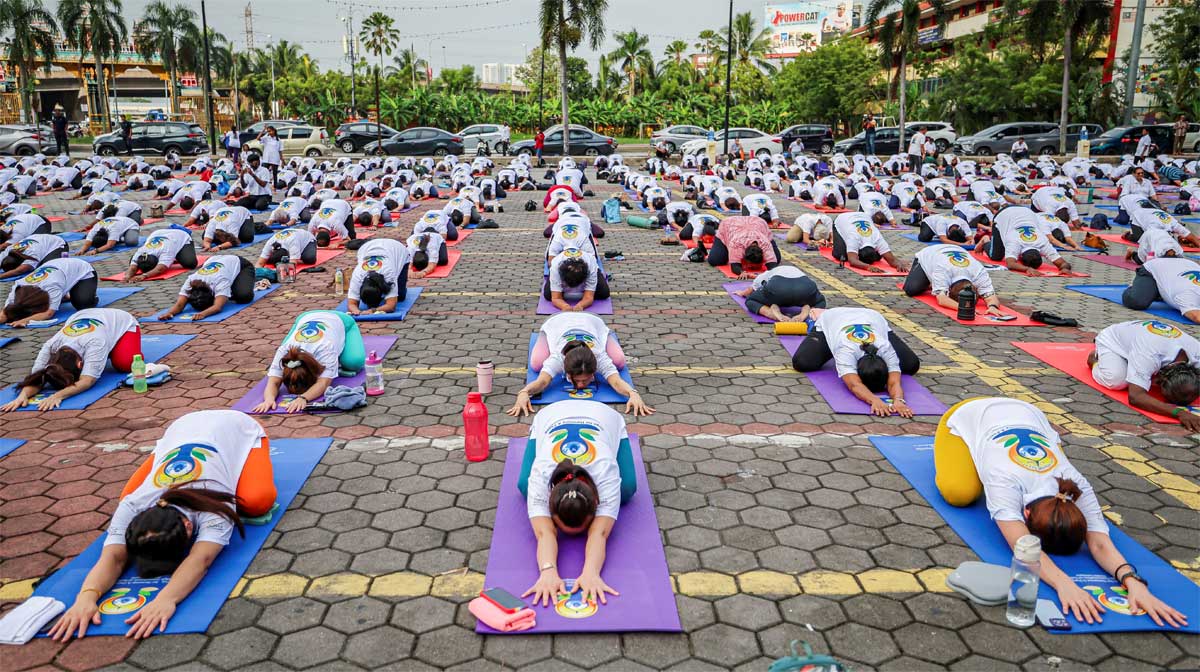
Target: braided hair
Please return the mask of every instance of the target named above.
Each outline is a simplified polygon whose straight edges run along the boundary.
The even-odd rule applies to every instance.
[[[1172,362],[1162,367],[1155,376],[1155,381],[1159,386],[1164,398],[1167,402],[1180,406],[1191,406],[1200,395],[1200,368],[1189,362]]]

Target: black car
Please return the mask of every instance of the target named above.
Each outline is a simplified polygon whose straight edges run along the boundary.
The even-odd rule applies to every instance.
[[[173,150],[181,155],[199,155],[210,151],[204,131],[199,125],[185,122],[155,121],[157,122],[133,122],[131,139],[132,153],[154,153],[165,154]],[[96,154],[109,156],[130,151],[119,131],[98,136],[93,140],[93,149]]]
[[[791,151],[792,143],[798,140],[802,143],[804,151],[825,154],[832,153],[834,145],[834,137],[832,129],[829,125],[819,124],[798,124],[790,127],[777,134],[781,139],[784,151]]]
[[[885,127],[876,129],[874,145],[874,154],[878,156],[891,155],[899,152],[899,127]],[[865,132],[859,132],[858,134],[850,138],[839,141],[833,147],[834,151],[849,155],[860,153],[867,154]]]
[[[366,145],[377,140],[381,137],[387,140],[399,132],[387,126],[365,121],[357,121],[345,123],[338,127],[334,134],[334,145],[346,153],[356,153]]]
[[[363,146],[363,151],[367,154],[381,154],[406,156],[421,155],[443,156],[447,154],[461,155],[464,150],[462,138],[442,129],[427,127],[417,127],[398,132],[382,141],[382,149],[377,141],[373,141]]]
[[[1152,143],[1163,151],[1172,146],[1174,141],[1172,125],[1166,124],[1146,125],[1123,126],[1110,129],[1091,141],[1091,153],[1097,155],[1113,155],[1134,154],[1144,129],[1149,129]]]
[[[610,155],[616,151],[617,143],[613,138],[599,134],[583,126],[571,125],[569,139],[572,154],[581,154],[589,156]],[[543,156],[561,156],[563,152],[563,135],[561,127],[553,127],[546,133],[543,151]],[[510,147],[509,153],[513,155],[534,155],[536,152],[533,139],[513,143]]]
[[[239,131],[239,136],[242,146],[251,141],[257,139],[267,126],[274,126],[277,130],[281,127],[299,125],[307,125],[305,121],[291,120],[263,120],[253,124],[246,128]]]

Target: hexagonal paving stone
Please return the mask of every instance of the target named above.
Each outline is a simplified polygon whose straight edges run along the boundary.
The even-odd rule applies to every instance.
[[[273,632],[284,634],[306,629],[320,624],[327,609],[324,603],[304,597],[290,599],[267,606],[257,624]]]
[[[466,628],[452,625],[423,634],[418,637],[413,656],[421,660],[441,666],[452,665],[474,659],[480,655],[482,647],[482,639]]]
[[[267,659],[279,638],[264,630],[256,628],[246,628],[212,638],[202,655],[202,660],[222,669],[230,669],[259,662]]]
[[[393,609],[391,619],[392,625],[417,634],[426,633],[454,622],[455,612],[455,605],[435,597],[425,596],[398,603]]]
[[[410,656],[415,640],[413,635],[393,627],[384,626],[350,636],[347,641],[345,650],[342,655],[348,661],[368,669],[376,669],[393,662],[404,660]]]
[[[282,664],[297,668],[308,667],[337,659],[346,639],[346,636],[325,627],[317,627],[286,635],[280,640],[279,645],[272,658]]]
[[[340,602],[331,606],[323,622],[325,626],[346,634],[352,634],[365,631],[384,624],[388,621],[390,605],[370,597],[364,596]]]
[[[781,619],[778,607],[773,601],[744,594],[738,594],[718,600],[716,606],[718,618],[721,622],[751,631],[758,631],[779,623]]]
[[[848,623],[828,631],[826,637],[833,652],[839,656],[876,665],[899,654],[897,647],[887,632],[856,623]]]
[[[754,633],[724,624],[716,624],[692,634],[692,643],[695,655],[702,659],[723,665],[735,665],[760,655],[760,649]]]

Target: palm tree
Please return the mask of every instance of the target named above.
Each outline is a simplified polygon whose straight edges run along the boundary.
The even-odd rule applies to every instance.
[[[609,100],[613,95],[615,91],[618,91],[621,85],[621,77],[613,68],[613,60],[609,55],[601,54],[598,59],[596,82],[596,93],[598,98],[605,101]]]
[[[686,56],[689,46],[686,41],[680,40],[674,40],[665,47],[664,54],[665,58],[659,64],[665,66],[670,64],[681,65],[685,62]]]
[[[128,40],[128,30],[124,22],[122,0],[62,0],[58,7],[58,20],[69,46],[81,51],[81,63],[84,54],[90,52],[93,58],[100,110],[105,130],[112,127],[103,62],[106,57],[116,57]]]
[[[898,11],[890,11],[896,4],[896,0],[870,0],[864,19],[871,39],[878,38],[880,53],[883,66],[890,69],[898,59],[899,115],[898,113],[900,151],[904,151],[907,91],[906,70],[908,53],[919,48],[918,33],[923,6],[927,5],[932,10],[935,23],[944,32],[948,16],[945,0],[901,0]],[[889,12],[879,24],[880,17],[885,11]]]
[[[31,75],[35,72],[37,60],[42,60],[47,69],[56,54],[54,35],[57,26],[53,15],[43,7],[41,0],[1,0],[0,5],[0,34],[12,34],[7,45],[9,62],[16,65],[23,121],[35,123],[36,119],[33,109],[31,92],[32,82]]]
[[[1011,25],[1019,20],[1024,38],[1034,52],[1041,54],[1062,36],[1063,64],[1059,133],[1059,154],[1066,154],[1071,61],[1075,42],[1089,33],[1107,34],[1111,19],[1112,3],[1106,0],[1027,0],[1023,2],[1010,2],[1005,4],[1005,21]]]
[[[381,121],[379,115],[380,109],[380,89],[379,80],[382,67],[384,54],[390,55],[398,44],[398,37],[394,29],[394,19],[381,12],[374,12],[361,23],[360,38],[365,44],[368,51],[375,53],[379,60],[379,64],[375,70],[375,93],[377,121]],[[376,123],[377,137],[380,146],[382,146],[382,123]]]
[[[196,70],[202,49],[202,38],[195,11],[183,4],[171,6],[162,0],[156,0],[148,5],[142,18],[135,26],[135,45],[140,55],[147,59],[157,55],[168,72],[171,97],[171,111],[177,114],[179,101],[178,74],[180,69]]]
[[[394,74],[402,76],[406,80],[410,81],[412,88],[416,88],[417,84],[426,82],[429,64],[425,59],[420,58],[414,50],[410,48],[401,50],[393,59],[393,65],[385,69],[385,75],[390,76]]]
[[[607,8],[607,0],[541,0],[539,15],[542,45],[554,44],[558,49],[559,71],[563,75],[559,78],[562,116],[564,154],[569,154],[569,117],[567,52],[577,48],[586,40],[592,49],[598,49],[604,38],[604,14]]]
[[[636,80],[639,72],[644,72],[653,65],[651,52],[648,47],[650,37],[633,29],[627,32],[618,32],[613,35],[619,45],[609,54],[609,58],[619,63],[619,67],[625,74],[629,85],[627,97],[632,98],[635,93]]]
[[[735,16],[732,26],[732,53],[735,63],[754,66],[773,74],[778,68],[767,57],[770,50],[769,30],[766,28],[758,29],[755,21],[749,11]],[[714,45],[718,51],[714,54],[717,63],[723,65],[729,50],[728,35],[716,34]]]

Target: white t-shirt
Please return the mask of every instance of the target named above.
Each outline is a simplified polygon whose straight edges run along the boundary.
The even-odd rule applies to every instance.
[[[130,230],[139,230],[139,226],[137,222],[125,216],[114,216],[97,221],[88,232],[85,237],[87,241],[93,241],[95,236],[100,230],[104,230],[108,232],[109,241],[115,241],[120,242],[122,237]]]
[[[1032,249],[1038,250],[1044,259],[1053,262],[1061,257],[1049,241],[1048,237],[1041,233],[1037,216],[1031,209],[1023,207],[1010,207],[1000,212],[995,219],[995,235],[1001,235],[1004,245],[1006,258],[1017,259],[1024,251]]]
[[[949,418],[947,424],[953,434],[962,438],[969,450],[984,490],[987,508],[994,521],[1024,522],[1024,507],[1034,500],[1059,493],[1056,478],[1071,479],[1083,493],[1076,503],[1086,520],[1088,531],[1108,534],[1108,527],[1095,494],[1086,478],[1070,464],[1061,448],[1060,438],[1044,415],[1034,406],[1026,402],[1003,398],[983,398],[963,403]]]
[[[116,210],[113,216],[124,217],[131,217],[135,214],[140,214],[143,209],[140,204],[132,201],[124,200],[115,202]]]
[[[20,240],[33,234],[36,230],[44,225],[45,221],[38,215],[28,212],[24,213],[11,215],[3,224],[0,224],[0,230],[4,230],[10,234],[10,241]],[[9,207],[23,206],[23,204],[15,204]]]
[[[973,230],[966,221],[959,217],[952,215],[936,214],[925,217],[921,223],[926,224],[934,232],[935,236],[946,236],[951,226],[958,226],[963,232],[969,242],[974,234]]]
[[[1135,152],[1137,156],[1143,156],[1148,155],[1152,140],[1149,134],[1145,134],[1139,138]]]
[[[27,259],[26,263],[36,266],[52,252],[66,247],[66,243],[61,237],[51,234],[33,234],[18,240],[6,248],[0,251],[0,261],[4,260],[9,254],[18,253]]]
[[[347,238],[349,234],[345,226],[345,220],[351,216],[353,210],[349,203],[340,199],[330,199],[322,202],[320,208],[312,214],[308,227],[309,231],[315,234],[321,229],[328,230],[333,236]]]
[[[980,297],[988,297],[994,295],[995,291],[986,268],[969,253],[959,246],[950,244],[938,244],[926,246],[915,255],[922,270],[930,281],[933,295],[946,294],[954,283],[966,279],[974,285]]]
[[[837,215],[834,225],[835,229],[841,236],[845,243],[847,253],[853,252],[857,254],[863,247],[872,246],[882,255],[891,251],[888,243],[882,234],[865,213],[861,212],[848,212]]]
[[[339,359],[343,350],[346,337],[345,326],[340,316],[334,311],[315,311],[305,315],[305,320],[296,326],[288,338],[279,346],[268,370],[268,377],[282,377],[283,369],[281,363],[283,358],[291,348],[295,347],[313,356],[323,367],[320,378],[334,379],[339,375]]]
[[[1188,258],[1156,258],[1145,262],[1143,266],[1155,279],[1159,293],[1165,302],[1184,313],[1200,309],[1200,264]]]
[[[595,515],[616,519],[620,510],[621,490],[621,479],[616,457],[621,441],[629,439],[624,419],[617,411],[601,403],[587,400],[563,400],[545,407],[536,414],[530,429],[530,438],[534,441],[535,457],[530,471],[527,504],[528,517],[549,517],[550,478],[560,461],[568,459],[585,469],[596,485],[599,499]]]
[[[270,195],[272,192],[273,183],[270,169],[261,165],[258,169],[250,171],[259,179],[256,180],[249,175],[242,175],[240,180],[246,194],[254,196],[266,195]],[[258,180],[263,180],[263,185],[258,184]]]
[[[864,308],[842,307],[825,310],[815,321],[815,328],[824,334],[833,357],[838,377],[857,373],[857,362],[864,353],[861,346],[868,343],[876,345],[879,356],[886,361],[889,372],[900,372],[899,357],[889,342],[890,326],[884,317],[876,311]]]
[[[1116,186],[1119,189],[1122,196],[1133,194],[1151,198],[1155,196],[1155,189],[1153,184],[1148,178],[1144,177],[1139,181],[1133,174],[1128,174],[1117,181]]]
[[[1160,209],[1144,208],[1129,213],[1132,221],[1145,231],[1154,230],[1164,231],[1170,234],[1185,236],[1189,234],[1189,230],[1168,213]]]
[[[799,226],[801,230],[810,236],[814,236],[814,231],[817,225],[824,225],[827,231],[832,231],[833,221],[829,215],[810,213],[806,213],[798,216],[794,222],[794,226]]]
[[[1105,350],[1121,357],[1127,361],[1126,382],[1150,391],[1153,377],[1164,365],[1173,362],[1180,351],[1187,352],[1188,362],[1194,365],[1200,363],[1200,341],[1164,321],[1149,319],[1117,323],[1102,330],[1094,339],[1098,354]]]
[[[210,217],[205,227],[202,239],[212,240],[216,231],[220,230],[237,237],[242,226],[251,216],[248,209],[238,206],[228,206],[210,212]]]
[[[568,342],[581,339],[590,347],[597,360],[597,377],[605,380],[619,371],[609,357],[606,350],[609,330],[602,318],[593,314],[580,312],[561,312],[546,319],[539,330],[546,336],[550,354],[543,366],[542,372],[553,378],[564,372],[562,351]]]
[[[876,212],[882,212],[889,222],[895,223],[895,217],[888,205],[888,199],[883,195],[877,192],[869,191],[859,194],[858,200],[861,211],[868,215],[868,218],[872,217]]]
[[[1001,203],[1005,202],[1003,198],[997,193],[992,182],[985,179],[980,179],[972,182],[969,186],[969,190],[974,200],[982,204]]]
[[[307,199],[299,196],[285,198],[272,214],[272,219],[285,222],[294,219],[298,219],[308,205]]]
[[[1137,255],[1143,263],[1152,259],[1165,256],[1168,252],[1173,251],[1178,258],[1183,256],[1183,250],[1177,239],[1168,232],[1157,229],[1145,229],[1139,241]]]
[[[549,264],[549,284],[552,292],[561,292],[566,299],[580,299],[585,291],[595,291],[598,281],[599,270],[594,255],[584,254],[577,249],[569,248],[556,255]],[[559,268],[563,262],[569,259],[581,259],[587,267],[588,271],[583,284],[575,287],[569,287],[565,286],[559,273]]]
[[[753,290],[761,289],[772,277],[795,278],[802,278],[807,276],[799,269],[793,266],[787,265],[779,265],[760,274],[753,279],[752,284]]]
[[[157,256],[160,264],[168,267],[172,265],[179,251],[186,245],[193,242],[191,232],[172,228],[164,228],[151,233],[145,242],[133,255],[133,260],[143,254]]]
[[[231,297],[231,287],[240,272],[240,257],[233,255],[217,255],[208,258],[205,263],[187,277],[178,295],[185,296],[189,293],[189,287],[192,281],[197,280],[202,281],[209,286],[215,296]]]
[[[15,298],[17,288],[24,285],[35,287],[44,291],[49,295],[49,310],[57,312],[64,296],[81,280],[95,276],[95,271],[89,262],[76,258],[60,258],[50,260],[38,267],[27,275],[15,281],[5,301],[6,306],[12,303]]]
[[[555,176],[555,185],[562,185],[570,187],[577,197],[583,196],[583,181],[584,177],[583,172],[574,167],[558,170]]]
[[[190,196],[195,202],[204,199],[212,190],[211,185],[206,182],[198,180],[186,183],[179,190],[175,191],[171,201],[174,204],[180,204],[184,198]]]
[[[42,346],[33,366],[34,371],[40,370],[48,364],[52,353],[62,347],[68,347],[80,354],[84,361],[80,374],[98,379],[103,373],[110,353],[124,334],[138,328],[137,318],[122,310],[105,308],[93,308],[79,311],[73,314],[64,326]]]
[[[1052,236],[1054,231],[1060,231],[1066,239],[1071,239],[1071,233],[1068,225],[1056,216],[1046,212],[1038,212],[1036,215],[1039,232],[1048,238]],[[1052,240],[1052,245],[1056,242]]]
[[[778,211],[771,198],[763,194],[750,194],[743,201],[743,206],[749,216],[760,216],[766,213],[772,221],[778,220]]]
[[[433,232],[445,237],[448,231],[448,218],[446,212],[441,210],[429,210],[423,214],[419,220],[414,224],[413,233]]]
[[[414,234],[406,240],[410,260],[420,249],[420,239],[424,237],[428,237],[428,241],[425,250],[428,255],[430,267],[436,264],[440,258],[441,248],[446,243],[442,235],[432,231],[422,233]]]
[[[922,155],[925,145],[926,139],[926,135],[918,131],[918,132],[912,135],[908,149],[908,153],[914,155]]]
[[[1043,187],[1033,192],[1032,199],[1032,204],[1035,210],[1043,213],[1054,214],[1060,209],[1066,208],[1070,211],[1074,204],[1072,200],[1061,187]]]
[[[197,482],[200,487],[236,494],[238,481],[250,451],[261,445],[266,435],[261,426],[249,415],[233,410],[209,410],[190,413],[174,421],[155,445],[152,469],[140,486],[120,501],[107,531],[104,545],[125,545],[126,530],[136,515],[156,505],[163,492],[173,485]],[[229,520],[219,514],[177,509],[192,522],[196,542],[210,542],[225,546],[229,543],[235,528]]]
[[[285,249],[292,263],[299,263],[303,250],[311,243],[315,242],[315,236],[306,230],[299,228],[289,228],[277,232],[269,239],[265,243],[259,256],[262,260],[269,258],[276,242]]]
[[[975,201],[963,201],[956,204],[953,209],[954,214],[958,215],[968,222],[972,222],[980,216],[984,216],[988,222],[992,222],[994,218],[993,212],[990,209]]]
[[[400,275],[410,262],[410,254],[406,244],[398,240],[380,238],[368,240],[357,252],[357,264],[352,273],[348,289],[348,298],[356,301],[360,300],[360,287],[370,271],[380,273],[393,287],[383,296],[384,300],[399,296],[397,282]]]

